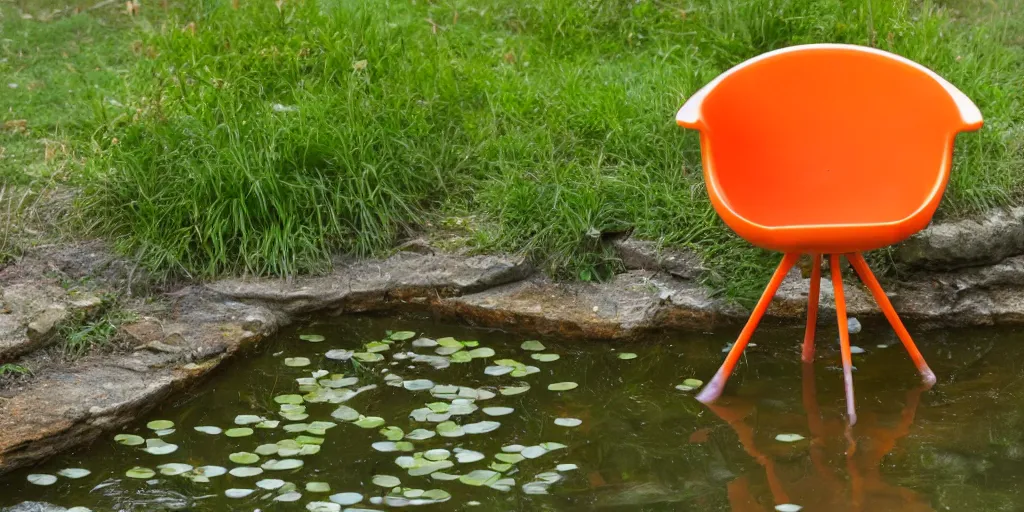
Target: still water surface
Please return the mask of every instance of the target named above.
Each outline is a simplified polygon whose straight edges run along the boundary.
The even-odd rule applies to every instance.
[[[324,319],[284,331],[195,389],[118,432],[178,445],[174,452],[156,455],[114,442],[115,433],[41,465],[0,478],[0,508],[31,499],[101,511],[193,510],[198,511],[274,511],[335,510],[331,497],[344,504],[361,494],[362,502],[337,508],[440,510],[772,511],[780,504],[801,505],[805,511],[1024,510],[1024,366],[1020,332],[1005,330],[947,330],[918,334],[917,341],[940,381],[933,390],[921,391],[908,358],[887,327],[868,325],[852,341],[866,352],[854,356],[858,425],[847,428],[835,332],[821,331],[816,365],[799,364],[801,329],[760,330],[720,403],[706,408],[676,386],[689,378],[707,379],[714,373],[737,329],[727,327],[716,333],[667,333],[637,342],[564,341],[540,337],[542,352],[521,349],[528,336],[416,318],[349,316]],[[441,368],[394,355],[411,352],[433,355],[439,347],[413,347],[417,337],[480,342],[460,352],[488,347],[496,354]],[[394,449],[380,429],[394,425],[406,436],[417,428],[436,433],[442,414],[417,422],[409,413],[430,403],[439,410],[458,403],[462,413],[447,420],[487,432],[409,440],[391,428],[391,441],[409,452],[381,452],[374,448]],[[286,459],[302,460],[298,469],[267,469],[255,476],[219,475],[200,483],[194,471],[175,476],[161,475],[158,466],[171,463],[232,469]],[[383,361],[356,363],[324,357],[329,350],[357,350],[396,331],[415,331],[413,338],[378,346]],[[321,443],[318,453],[260,455],[255,463],[232,453],[255,453],[257,447],[300,437],[303,442]],[[238,415],[253,415],[281,423],[239,438],[196,431],[196,426],[235,428]],[[86,468],[91,474],[41,487],[27,482],[30,474],[56,475],[64,468]],[[444,460],[435,475],[413,475],[395,463],[399,456],[420,466]],[[370,418],[367,429],[332,414],[342,405]],[[335,422],[325,430],[285,431],[286,424]],[[516,377],[493,368],[501,358],[523,363]],[[155,420],[170,420],[175,431],[160,436],[146,425]],[[156,471],[152,478],[128,478],[126,472],[136,466]],[[293,393],[306,397],[291,405],[292,421],[281,416],[281,402],[296,402]],[[432,385],[462,386],[452,395],[419,387]],[[499,388],[529,384],[530,390],[506,397]],[[507,466],[495,454],[530,454]],[[549,384],[577,382],[575,390],[550,391]],[[483,408],[514,408],[510,414],[490,417]],[[309,366],[287,366],[286,358],[308,357]],[[228,489],[250,490],[246,497],[227,498]],[[323,342],[301,341],[301,334],[322,334]],[[534,360],[537,353],[559,355],[557,361]],[[775,439],[790,433],[804,438],[793,443]],[[622,352],[636,353],[637,358],[620,359]],[[414,506],[431,498],[447,501]],[[273,501],[286,494],[296,501]],[[300,450],[301,443],[279,445]]]

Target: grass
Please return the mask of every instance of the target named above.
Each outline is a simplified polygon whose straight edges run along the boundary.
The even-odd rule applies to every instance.
[[[59,347],[64,358],[73,361],[96,349],[105,349],[112,348],[117,339],[118,327],[122,324],[136,320],[135,315],[118,308],[118,299],[112,295],[103,295],[101,304],[94,309],[77,311],[59,328],[58,335],[60,340]]]
[[[555,277],[599,280],[617,271],[620,264],[605,242],[607,234],[632,229],[637,236],[698,250],[711,268],[706,283],[727,296],[747,299],[761,287],[775,259],[739,240],[718,221],[703,192],[696,136],[673,125],[674,112],[687,96],[732,64],[777,47],[810,42],[839,42],[872,45],[924,63],[963,89],[986,114],[986,129],[959,137],[954,173],[941,213],[950,217],[1021,201],[1024,111],[1019,93],[1024,62],[1022,7],[1011,1],[942,3],[868,0],[697,0],[681,2],[638,0],[493,0],[444,2],[289,0],[282,3],[243,1],[237,11],[229,0],[189,0],[133,23],[134,51],[98,49],[96,58],[134,62],[123,74],[103,75],[91,92],[68,101],[89,131],[76,129],[70,138],[87,163],[71,180],[84,191],[79,203],[86,227],[115,239],[120,250],[139,258],[153,272],[204,278],[230,274],[283,275],[323,271],[335,253],[370,255],[388,251],[398,240],[450,218],[472,219],[470,238],[477,251],[524,251]],[[89,25],[78,16],[61,23]]]
[[[9,363],[0,365],[0,377],[13,376],[30,376],[34,373],[28,368],[20,365]]]

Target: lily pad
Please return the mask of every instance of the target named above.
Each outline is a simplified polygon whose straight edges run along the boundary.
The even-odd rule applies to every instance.
[[[520,394],[525,392],[529,390],[531,386],[527,383],[521,382],[517,384],[512,386],[504,386],[499,388],[499,394],[506,396],[511,396]]]
[[[332,417],[341,421],[351,422],[357,420],[361,417],[358,412],[350,407],[342,405],[340,406],[334,411],[331,414]]]
[[[401,484],[401,480],[399,478],[389,475],[374,475],[371,482],[375,485],[386,488],[393,488],[398,486]]]
[[[381,429],[380,432],[385,438],[391,441],[398,441],[404,438],[404,431],[400,428],[396,426],[388,426]]]
[[[291,367],[302,367],[310,365],[311,363],[309,359],[305,357],[292,357],[284,359],[284,365]]]
[[[413,391],[429,390],[435,386],[433,382],[427,379],[417,379],[413,380],[407,380],[403,382],[403,387],[408,390]]]
[[[277,420],[266,420],[260,422],[255,425],[255,428],[266,429],[270,429],[277,428],[281,422]]]
[[[486,407],[482,409],[483,413],[489,416],[504,416],[510,414],[514,412],[514,408],[508,407]]]
[[[542,351],[547,348],[539,341],[535,340],[524,341],[521,345],[521,349],[529,351]]]
[[[264,469],[270,471],[280,471],[296,469],[303,466],[304,462],[299,459],[283,459],[281,460],[271,459],[260,466]]]
[[[254,431],[253,432],[253,428],[243,427],[227,429],[224,433],[225,436],[233,438],[244,437],[252,435]]]
[[[412,346],[418,348],[430,348],[434,347],[438,345],[438,341],[428,338],[418,338],[412,342]]]
[[[574,382],[559,382],[548,385],[548,390],[555,391],[565,391],[572,390],[578,387],[578,384]]]
[[[554,424],[559,426],[566,427],[576,427],[582,424],[582,420],[575,418],[557,418],[554,420]]]
[[[220,466],[216,466],[210,465],[208,466],[202,466],[194,469],[193,472],[197,475],[199,475],[210,478],[214,477],[221,476],[227,473],[227,469]]]
[[[325,337],[321,335],[317,334],[303,334],[299,336],[300,341],[301,340],[316,343],[325,341]]]
[[[490,470],[474,470],[468,474],[460,476],[459,480],[461,483],[472,486],[481,486],[486,485],[491,482],[497,481],[501,477],[500,473]]]
[[[267,419],[260,416],[254,415],[239,415],[235,417],[234,422],[237,425],[246,425],[255,424],[263,421]]]
[[[229,474],[235,477],[241,478],[245,478],[259,475],[263,473],[263,469],[257,467],[245,466],[237,467],[229,471]]]
[[[119,434],[114,437],[115,442],[123,445],[130,446],[136,446],[141,445],[145,443],[145,439],[140,436],[131,434]]]
[[[366,352],[355,352],[352,357],[360,362],[367,363],[379,362],[384,360],[384,356],[380,353]]]
[[[405,435],[405,439],[414,440],[423,440],[431,438],[437,434],[433,431],[422,429],[416,429]]]
[[[371,353],[376,353],[385,351],[390,350],[391,346],[387,343],[379,341],[376,341],[365,344],[365,351]]]
[[[330,492],[331,489],[329,484],[325,482],[308,482],[305,486],[306,492],[323,493]]]
[[[489,358],[495,356],[495,352],[492,348],[486,347],[480,347],[472,350],[468,352],[469,356],[474,359]]]
[[[572,471],[578,469],[578,465],[571,463],[566,463],[562,464],[558,464],[555,469],[560,472]]]
[[[503,473],[511,469],[514,465],[507,463],[492,462],[488,467],[490,469],[499,472]]]
[[[279,404],[285,404],[298,405],[303,403],[303,396],[296,394],[285,394],[274,397],[274,401]]]
[[[359,493],[353,492],[345,492],[331,495],[329,499],[333,502],[343,506],[353,505],[362,501],[364,496]]]
[[[243,498],[248,496],[252,494],[256,490],[252,489],[231,488],[224,491],[225,497],[236,499]]]
[[[432,461],[436,461],[445,460],[451,457],[451,452],[446,449],[432,449],[428,450],[422,454],[423,458]]]
[[[385,420],[383,418],[372,416],[369,417],[365,416],[361,416],[358,420],[354,422],[355,425],[364,428],[376,428],[381,426],[385,424]]]
[[[525,366],[518,367],[513,370],[510,375],[517,378],[527,376],[536,373],[540,372],[540,368],[530,365],[523,365]]]
[[[637,358],[637,354],[629,352],[621,352],[623,353],[619,353],[617,357],[622,360],[629,360]]]
[[[157,466],[157,468],[162,475],[169,476],[175,476],[183,474],[193,470],[193,466],[181,463],[168,463]]]
[[[413,338],[417,333],[410,331],[399,331],[398,332],[394,332],[388,337],[392,340],[399,341],[404,341]]]
[[[77,479],[82,478],[91,474],[91,471],[81,468],[65,468],[67,469],[60,470],[57,474],[60,476],[71,479]]]
[[[48,486],[53,484],[57,482],[57,477],[53,475],[45,474],[29,474],[27,477],[27,481],[35,485],[44,486]]]
[[[169,420],[155,420],[147,423],[147,428],[154,430],[160,430],[169,429],[174,427],[174,423]]]
[[[155,472],[151,469],[143,467],[136,466],[125,473],[127,477],[135,479],[149,479],[155,476]]]
[[[781,512],[798,512],[804,508],[800,505],[786,503],[788,504],[779,504],[774,507],[776,511]]]
[[[142,450],[154,455],[163,455],[172,453],[178,449],[178,445],[168,443],[160,439],[146,439],[146,447]]]
[[[291,492],[284,493],[276,497],[275,497],[273,501],[284,502],[295,502],[302,498],[302,494],[298,492],[291,491]]]
[[[802,435],[793,433],[788,433],[784,434],[779,434],[775,436],[775,440],[782,442],[791,443],[799,441],[805,439]]]
[[[551,353],[536,353],[531,355],[531,358],[537,361],[542,362],[552,362],[560,359],[560,355]]]
[[[353,357],[354,351],[350,350],[338,349],[334,349],[325,353],[325,357],[332,360],[345,361],[349,360]]]
[[[682,384],[675,386],[675,389],[682,391],[691,391],[697,389],[703,385],[703,381],[697,379],[689,378],[684,380]]]
[[[314,501],[307,504],[306,508],[308,512],[341,512],[341,506],[335,503],[327,502]]]
[[[198,426],[193,429],[201,433],[212,435],[219,435],[224,431],[220,428],[215,426]]]
[[[236,452],[229,455],[229,460],[237,464],[252,464],[258,461],[259,457],[257,454],[248,452]]]
[[[461,351],[452,353],[449,359],[451,363],[468,363],[472,361],[473,358],[468,352]]]
[[[457,449],[455,456],[456,460],[460,463],[470,463],[482,460],[485,456],[483,453],[471,450],[461,450]]]
[[[436,340],[438,345],[442,347],[451,348],[462,348],[464,345],[457,340],[451,337],[444,337]]]
[[[511,445],[506,445],[501,448],[502,452],[509,453],[519,453],[527,447],[519,444],[513,444]]]
[[[256,482],[256,486],[262,489],[267,490],[275,490],[280,488],[285,485],[285,481],[278,479],[264,479]]]
[[[480,421],[482,422],[473,423],[462,426],[463,431],[468,434],[480,434],[494,431],[495,430],[500,427],[501,423],[494,421]]]
[[[513,372],[516,368],[509,366],[504,366],[493,365],[485,367],[484,374],[491,376],[499,376],[508,374]]]
[[[498,453],[494,455],[495,459],[502,462],[510,464],[514,464],[520,462],[526,458],[519,453]]]
[[[447,421],[437,425],[436,430],[439,435],[443,437],[462,437],[465,433],[463,428],[451,421]]]

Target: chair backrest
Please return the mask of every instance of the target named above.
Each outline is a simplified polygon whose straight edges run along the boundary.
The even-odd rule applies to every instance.
[[[963,93],[929,69],[899,56],[871,48],[848,45],[821,44],[790,47],[753,58],[725,72],[690,98],[677,115],[679,125],[700,130],[706,179],[717,208],[725,208],[752,223],[767,227],[858,225],[898,222],[930,208],[929,219],[938,203],[948,179],[953,141],[958,132],[977,129],[983,124],[979,110]]]

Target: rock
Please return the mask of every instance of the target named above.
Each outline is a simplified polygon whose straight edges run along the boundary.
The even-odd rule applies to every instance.
[[[68,313],[66,308],[62,305],[54,305],[44,310],[31,321],[27,328],[27,337],[37,343],[42,343],[48,340],[56,334],[56,329],[67,317]]]
[[[897,247],[894,253],[895,261],[912,269],[921,269],[946,271],[997,263],[1008,257],[1024,254],[1024,206],[1007,210],[998,210],[980,218],[933,224]]]
[[[849,317],[847,321],[848,329],[849,334],[856,334],[862,331],[862,326],[858,319],[853,317]]]
[[[19,504],[11,507],[0,509],[0,512],[65,512],[67,508],[43,502],[23,502]]]
[[[151,318],[144,318],[139,321],[121,326],[120,331],[125,337],[135,345],[144,345],[156,341],[161,341],[164,337],[163,329],[161,324],[158,320]]]
[[[683,249],[662,247],[658,242],[628,238],[614,241],[613,245],[626,268],[630,270],[660,270],[680,279],[689,280],[698,280],[705,271],[700,257],[691,251]]]
[[[101,298],[93,296],[86,297],[71,301],[70,305],[72,309],[86,312],[88,314],[93,312],[103,304],[103,300]]]

